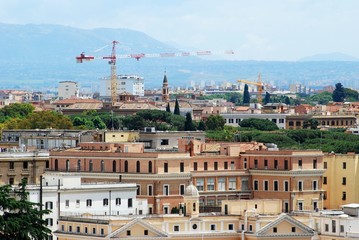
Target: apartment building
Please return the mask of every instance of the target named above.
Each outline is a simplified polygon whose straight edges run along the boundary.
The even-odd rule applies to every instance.
[[[41,181],[39,185],[28,185],[27,190],[29,193],[29,201],[42,204],[43,208],[52,211],[43,217],[46,221],[48,226],[54,233],[58,228],[58,220],[62,217],[88,215],[115,216],[144,215],[147,214],[147,199],[137,199],[136,194],[137,188],[135,183],[108,183],[102,182],[86,183],[81,183],[81,177],[79,174],[57,173],[47,173],[42,175]],[[76,232],[75,226],[71,231]],[[94,231],[101,232],[100,228]],[[56,236],[52,236],[51,239],[56,239]],[[87,231],[93,231],[92,228]]]
[[[279,129],[285,129],[286,127],[286,118],[289,114],[280,113],[274,114],[258,114],[238,113],[222,113],[224,114],[220,114],[225,120],[225,124],[230,126],[234,126],[237,127],[242,120],[247,119],[253,118],[258,119],[265,119],[269,120],[273,122],[277,125]]]
[[[321,151],[301,150],[281,150],[279,151],[248,151],[240,154],[240,159],[238,164],[242,166],[249,174],[251,182],[251,188],[253,191],[253,198],[258,199],[264,198],[273,199],[279,199],[283,200],[282,212],[299,211],[309,211],[323,208],[323,202],[324,190],[322,187],[322,177],[324,173],[323,162],[323,154]]]
[[[351,153],[343,154],[337,154],[332,153],[328,154],[325,154],[323,159],[324,169],[326,170],[323,176],[323,188],[326,192],[324,200],[324,207],[328,209],[340,209],[342,205],[353,203],[359,203],[359,163],[358,154]]]
[[[30,184],[39,184],[40,180],[40,176],[44,173],[45,170],[49,168],[49,152],[44,152],[34,151],[32,152],[0,152],[0,184],[5,184],[16,185],[20,183],[23,178],[26,178]]]

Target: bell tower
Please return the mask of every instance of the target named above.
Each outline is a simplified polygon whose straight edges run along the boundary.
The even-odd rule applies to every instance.
[[[168,82],[166,74],[166,72],[165,70],[164,76],[162,90],[162,101],[164,102],[168,102],[169,100],[169,95]]]

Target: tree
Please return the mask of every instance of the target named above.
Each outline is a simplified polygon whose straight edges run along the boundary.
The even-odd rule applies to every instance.
[[[341,83],[337,83],[335,86],[335,90],[333,91],[332,98],[334,102],[343,102],[345,98],[345,91],[343,85]]]
[[[291,103],[291,102],[288,96],[285,96],[284,103],[288,105],[292,104]]]
[[[243,96],[243,105],[249,105],[250,101],[250,96],[248,88],[248,86],[249,85],[245,84]]]
[[[206,123],[204,124],[206,125],[208,130],[224,130],[225,120],[222,116],[218,115],[210,115],[207,119]]]
[[[198,125],[198,128],[196,129],[204,131],[207,130],[207,127],[204,121],[200,121]]]
[[[270,103],[271,99],[270,100],[270,95],[267,91],[265,95],[265,97],[263,103],[265,104]]]
[[[170,106],[169,102],[168,101],[166,108],[166,112],[167,112],[171,113]]]
[[[0,214],[0,239],[5,240],[11,240],[15,239],[22,240],[31,240],[35,239],[40,240],[46,240],[52,231],[46,227],[46,221],[41,217],[45,214],[49,214],[50,210],[39,210],[40,204],[31,202],[27,200],[29,194],[26,190],[27,180],[24,178],[17,188],[13,188],[9,185],[0,186],[0,210],[3,214]]]
[[[176,115],[180,115],[180,110],[179,105],[177,97],[176,99],[174,111],[175,116]]]
[[[311,129],[317,129],[317,128],[319,124],[318,120],[311,118],[312,119],[305,120],[303,123],[303,128],[306,129],[310,128]]]
[[[242,127],[253,128],[259,130],[265,131],[269,131],[278,130],[278,126],[273,122],[269,120],[265,119],[248,118],[250,119],[245,119],[240,122],[239,125]]]
[[[186,119],[184,129],[186,131],[195,131],[196,129],[194,124],[192,120],[192,116],[190,112],[187,112],[186,115]]]
[[[346,100],[349,101],[354,102],[359,100],[359,95],[358,91],[348,88],[344,88],[345,96],[346,96]]]
[[[32,113],[34,109],[35,109],[33,105],[25,103],[16,103],[8,105],[7,105],[0,109],[0,123],[2,123],[10,119],[14,118],[18,118],[22,119],[26,117],[31,113]]]

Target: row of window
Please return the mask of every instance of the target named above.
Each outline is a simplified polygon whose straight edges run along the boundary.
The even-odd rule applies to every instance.
[[[242,119],[234,118],[226,118],[225,121],[226,119],[226,123],[238,123],[238,124],[240,123]],[[277,123],[277,122],[281,124],[285,123],[284,122],[284,119],[282,118],[278,119],[271,119],[272,122]],[[267,120],[269,120],[268,118]]]
[[[205,171],[209,170],[208,162],[203,162],[203,170]],[[198,171],[199,170],[198,167],[198,162],[194,162],[193,165],[193,169],[194,171]],[[235,170],[235,163],[236,162],[232,161],[230,163],[230,170]],[[219,170],[218,167],[218,162],[214,162],[213,165],[213,169],[214,171]],[[224,170],[228,170],[229,169],[228,162],[224,162],[223,168]]]
[[[346,162],[342,162],[342,169],[346,169],[347,167],[347,163]],[[323,168],[326,169],[327,169],[327,162],[323,162]]]
[[[76,226],[76,231],[74,232],[79,233],[90,234],[90,232],[88,228],[89,227],[83,227],[83,232],[81,232],[81,228],[80,226]],[[91,234],[96,235],[97,233],[97,228],[93,227],[92,230]],[[100,230],[100,234],[102,237],[105,233],[104,229],[102,227]],[[68,232],[73,232],[73,226],[71,225],[69,226],[68,227]],[[61,225],[61,231],[64,232],[65,230],[65,225]]]
[[[300,181],[297,181],[297,190],[299,191],[303,191],[304,189],[304,184],[302,180],[298,180]],[[269,181],[267,180],[263,180],[263,185],[261,190],[268,191],[269,191]],[[273,183],[273,191],[279,191],[279,182],[278,180],[274,180]],[[260,190],[259,187],[259,180],[254,180],[253,183],[253,190]],[[312,182],[312,186],[311,190],[318,190],[318,182],[317,180],[313,180]],[[289,191],[289,181],[283,181],[283,191]]]
[[[131,198],[127,199],[127,206],[128,208],[132,208],[133,206],[133,200],[134,199]],[[53,209],[53,202],[50,201],[45,203],[45,208],[48,209]],[[122,199],[120,198],[116,198],[115,200],[115,204],[118,206],[122,204]],[[103,206],[108,206],[109,204],[109,200],[108,198],[104,198],[102,202],[103,202]],[[92,205],[92,199],[87,199],[86,202],[86,207],[91,207]],[[79,200],[77,200],[75,201],[76,207],[80,207],[81,201]],[[65,200],[65,206],[68,207],[70,206],[70,200]]]
[[[162,194],[167,196],[170,195],[170,188],[169,184],[163,184],[163,190]],[[154,185],[150,184],[148,185],[147,186],[147,195],[149,196],[153,196],[154,194],[153,190],[153,186]],[[184,195],[185,190],[185,186],[184,184],[180,184],[179,187],[179,195]],[[139,185],[137,185],[137,195],[141,195],[141,186]]]
[[[217,191],[236,190],[237,188],[237,179],[234,177],[230,177],[228,178],[228,182],[227,184],[226,179],[225,177],[219,177],[221,178],[217,178]],[[205,187],[205,179],[203,178],[197,178],[196,181],[196,186],[198,191],[214,191],[215,189],[215,178],[207,178],[206,181],[206,190]],[[228,183],[228,188],[226,186]]]
[[[346,177],[342,177],[342,185],[346,185],[347,179],[346,181]],[[327,177],[323,177],[323,184],[326,185],[327,183]]]
[[[336,220],[332,220],[331,223],[331,231],[332,233],[336,233],[337,226],[336,225]],[[344,225],[340,225],[340,233],[344,233],[345,231]],[[329,232],[329,224],[325,224],[325,232]]]

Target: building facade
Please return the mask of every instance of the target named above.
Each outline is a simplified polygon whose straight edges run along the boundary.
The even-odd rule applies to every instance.
[[[61,81],[60,83],[59,81],[58,92],[58,97],[60,100],[65,99],[71,99],[78,98],[79,96],[79,87],[77,82],[71,81]]]

